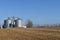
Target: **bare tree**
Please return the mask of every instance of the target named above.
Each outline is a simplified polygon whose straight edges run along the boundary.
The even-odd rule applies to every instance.
[[[28,20],[26,25],[28,29],[29,28],[32,28],[33,26],[33,24],[31,20]]]

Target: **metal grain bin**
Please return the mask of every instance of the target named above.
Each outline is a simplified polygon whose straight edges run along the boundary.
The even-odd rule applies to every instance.
[[[5,20],[4,21],[4,27],[9,28],[11,27],[11,22],[12,22],[10,18],[9,18]]]
[[[15,20],[15,26],[18,27],[22,27],[22,20],[19,18]]]

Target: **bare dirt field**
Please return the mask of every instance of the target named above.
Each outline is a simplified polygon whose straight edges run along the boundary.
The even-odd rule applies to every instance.
[[[8,29],[0,29],[0,40],[60,40],[60,28],[25,28],[27,29],[23,28],[12,28]]]

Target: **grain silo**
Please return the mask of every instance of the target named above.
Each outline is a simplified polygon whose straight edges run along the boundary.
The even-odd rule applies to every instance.
[[[15,20],[15,26],[18,27],[22,27],[22,20],[19,18]]]
[[[6,28],[10,28],[12,24],[10,23],[12,22],[10,18],[9,18],[5,20],[4,21],[4,27]]]

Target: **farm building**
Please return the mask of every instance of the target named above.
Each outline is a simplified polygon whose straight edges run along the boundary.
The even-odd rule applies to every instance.
[[[22,19],[17,17],[14,17],[14,16],[10,18],[8,16],[8,18],[4,20],[4,22],[3,26],[0,27],[2,28],[9,28],[20,27],[26,28],[26,26],[23,26],[22,23]]]

